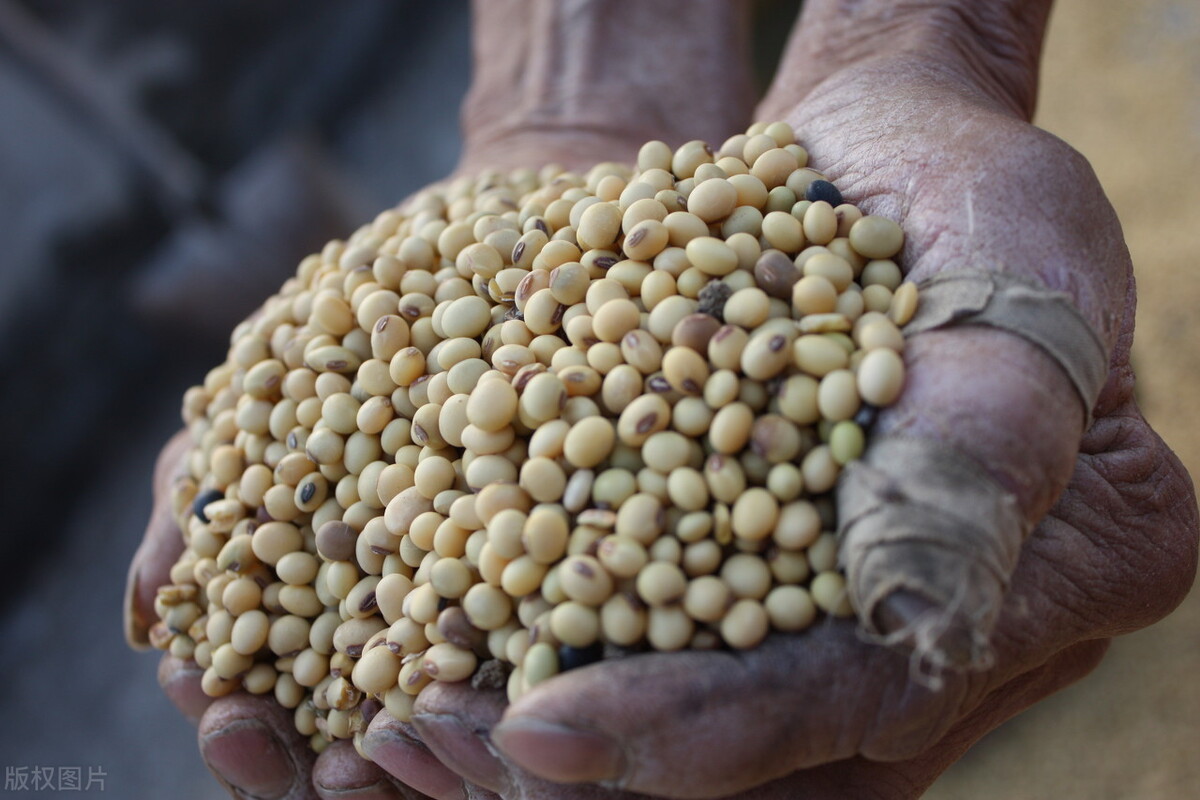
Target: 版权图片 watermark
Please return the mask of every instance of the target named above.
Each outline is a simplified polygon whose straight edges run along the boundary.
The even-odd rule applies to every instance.
[[[77,765],[61,766],[31,765],[33,766],[5,766],[4,792],[104,792],[107,774],[102,767],[89,765],[85,766]]]

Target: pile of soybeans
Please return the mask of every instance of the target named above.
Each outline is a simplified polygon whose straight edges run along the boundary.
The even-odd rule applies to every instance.
[[[173,508],[186,548],[157,597],[152,643],[201,665],[206,694],[273,693],[316,747],[361,733],[379,707],[404,720],[429,682],[473,680],[477,686],[505,687],[512,700],[564,669],[643,649],[753,648],[771,631],[799,632],[823,615],[851,615],[837,565],[833,492],[841,468],[861,454],[875,410],[896,400],[904,381],[902,325],[915,313],[916,292],[893,261],[904,240],[896,222],[863,214],[813,168],[788,124],[756,124],[714,151],[703,142],[644,144],[635,167],[604,163],[581,175],[557,167],[482,174],[430,189],[301,262],[296,275],[233,333],[227,360],[184,396],[183,413],[194,446],[173,491]]]

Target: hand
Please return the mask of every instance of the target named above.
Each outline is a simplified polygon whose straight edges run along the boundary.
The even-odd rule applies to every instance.
[[[631,160],[641,142],[658,136],[680,143],[687,137],[720,141],[726,132],[747,125],[752,97],[745,43],[748,7],[740,0],[662,0],[652,8],[638,0],[610,0],[584,5],[526,0],[490,0],[475,7],[475,77],[463,111],[465,149],[456,174],[556,161],[576,170],[604,160]],[[236,796],[299,798],[426,798],[358,755],[348,741],[337,742],[315,757],[306,738],[296,733],[290,714],[270,698],[239,693],[214,700],[202,693],[198,666],[167,655],[161,660],[159,679],[164,691],[186,717],[198,724],[201,754],[219,781]],[[146,644],[157,587],[170,583],[168,572],[182,551],[182,538],[170,512],[169,487],[181,468],[191,443],[182,432],[164,448],[155,473],[155,510],[129,572],[126,627],[131,642]],[[381,714],[376,728],[400,739],[403,761],[385,760],[394,773],[437,799],[487,791],[465,783],[425,748],[414,728]],[[674,37],[664,40],[659,27],[670,18]],[[579,67],[564,77],[563,59]],[[539,61],[526,70],[531,53]]]
[[[897,218],[908,233],[904,261],[914,279],[967,266],[1013,270],[1069,294],[1111,351],[1110,374],[1086,435],[1079,400],[1057,364],[1012,334],[964,327],[914,337],[907,352],[910,380],[900,405],[881,417],[879,430],[934,438],[970,454],[1016,495],[1026,520],[1040,521],[1024,548],[993,637],[994,665],[985,672],[948,675],[940,692],[911,683],[906,657],[859,641],[848,623],[831,623],[797,637],[776,637],[753,653],[652,654],[577,670],[547,682],[509,708],[460,687],[443,685],[421,697],[414,725],[446,765],[507,797],[564,795],[532,776],[567,782],[605,782],[633,791],[676,797],[913,797],[989,729],[1088,673],[1101,659],[1109,638],[1156,622],[1182,599],[1195,575],[1197,511],[1190,479],[1136,410],[1129,358],[1135,300],[1129,261],[1115,217],[1087,163],[1067,146],[1029,125],[1045,6],[982,12],[948,3],[930,13],[880,15],[883,4],[809,3],[776,82],[758,117],[790,120],[817,165],[863,210]],[[404,776],[404,763],[375,752],[381,764]]]
[[[421,800],[427,796],[406,788],[377,766],[359,757],[349,741],[336,742],[318,756],[312,751],[308,739],[297,732],[290,711],[281,707],[271,695],[255,696],[242,692],[216,699],[206,696],[199,685],[202,672],[194,662],[163,655],[157,676],[166,695],[188,719],[199,726],[199,747],[207,766],[234,797],[284,798],[291,800],[314,797],[362,800]],[[174,436],[160,454],[154,477],[154,507],[144,538],[131,564],[127,588],[126,630],[131,643],[146,645],[148,627],[155,619],[154,600],[157,587],[171,583],[168,573],[182,551],[182,538],[170,509],[170,487],[177,476],[181,474],[191,442],[185,431]]]

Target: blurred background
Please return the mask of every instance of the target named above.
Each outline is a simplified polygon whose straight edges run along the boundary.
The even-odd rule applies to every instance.
[[[198,759],[194,731],[155,688],[156,655],[126,650],[120,630],[122,580],[150,509],[149,480],[157,449],[179,425],[178,398],[223,356],[229,330],[292,272],[300,258],[452,169],[458,150],[457,109],[469,72],[466,1],[360,0],[338,4],[308,0],[167,4],[146,0],[0,0],[0,367],[7,389],[0,397],[0,550],[7,586],[0,598],[0,699],[8,723],[0,728],[0,758],[8,776],[37,767],[77,767],[101,776],[104,790],[122,798],[215,798],[223,796]],[[1193,414],[1200,391],[1200,275],[1194,265],[1200,242],[1200,10],[1195,0],[1059,0],[1048,36],[1038,123],[1088,156],[1122,219],[1136,268],[1140,299],[1134,355],[1144,412],[1193,473],[1200,474],[1200,431]],[[1154,627],[1119,640],[1094,675],[1010,722],[985,739],[931,789],[927,798],[1175,799],[1200,795],[1200,594],[1194,591],[1177,612]],[[758,0],[757,49],[762,74],[769,74],[798,0]]]

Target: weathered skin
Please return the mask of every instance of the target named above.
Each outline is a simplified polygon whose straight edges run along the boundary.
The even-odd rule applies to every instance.
[[[641,792],[675,798],[904,798],[917,796],[974,742],[1014,714],[1085,675],[1099,662],[1110,638],[1152,624],[1179,604],[1196,573],[1197,517],[1191,479],[1136,409],[1129,358],[1136,294],[1118,221],[1083,157],[1029,124],[1047,2],[993,4],[987,13],[953,2],[913,5],[858,0],[810,1],[772,88],[756,117],[788,119],[820,168],[863,210],[899,219],[907,234],[904,261],[914,279],[961,266],[1006,266],[1069,293],[1112,351],[1110,375],[1086,434],[1077,397],[1054,363],[1021,339],[1001,332],[963,329],[923,334],[908,346],[908,388],[879,426],[950,442],[988,467],[1017,497],[1027,519],[1039,522],[1024,548],[992,640],[996,662],[988,671],[948,675],[940,693],[912,683],[905,655],[862,642],[850,622],[825,623],[799,637],[775,636],[754,652],[651,654],[590,666],[547,681],[506,710],[501,696],[444,684],[422,693],[413,726],[377,716],[367,746],[386,772],[363,761],[343,742],[315,759],[271,701],[236,695],[213,702],[197,691],[198,673],[168,658],[160,672],[167,695],[200,725],[202,742],[236,720],[257,718],[276,734],[294,780],[285,797],[626,798]],[[554,14],[534,0],[488,1],[478,12],[498,15],[476,30],[477,82],[464,110],[467,144],[462,171],[554,160],[576,166],[614,157],[629,160],[645,138],[716,140],[746,125],[745,69],[726,5],[660,4],[669,36],[646,24],[625,26],[604,50],[614,72],[562,67],[592,51],[568,47],[525,62],[512,52],[564,46],[554,29],[580,35],[602,15],[629,11],[631,2],[565,3]],[[152,595],[179,552],[168,514],[156,513],[131,570],[139,619],[152,619]],[[204,750],[214,773],[245,776],[244,750]],[[158,477],[160,503],[180,444],[167,447]],[[537,723],[569,724],[586,738],[564,739]],[[652,120],[648,127],[601,126],[596,120]],[[595,98],[585,116],[569,98]],[[499,128],[489,126],[495,109],[510,109]],[[688,68],[716,75],[706,84],[689,76]],[[661,92],[677,104],[662,113]]]

